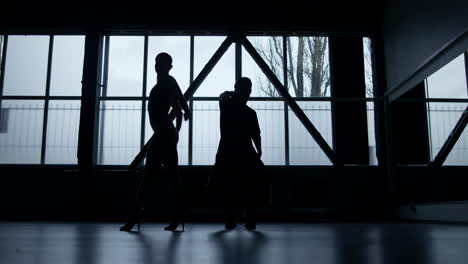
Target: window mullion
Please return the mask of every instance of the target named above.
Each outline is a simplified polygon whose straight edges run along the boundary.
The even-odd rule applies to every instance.
[[[48,58],[47,72],[45,92],[45,96],[44,109],[42,138],[41,151],[41,164],[44,164],[45,162],[47,132],[48,118],[49,99],[50,91],[50,82],[51,78],[52,62],[53,47],[54,41],[54,36],[50,35],[49,43]]]
[[[289,117],[288,113],[289,111],[287,102],[283,100],[284,104],[284,120],[285,128],[284,126],[285,131],[284,136],[285,134],[285,164],[286,166],[290,165],[289,141]],[[287,58],[287,41],[286,36],[283,36],[283,82],[284,86],[288,91],[287,70],[288,65]]]
[[[100,139],[102,144],[98,144],[98,158],[97,162],[100,163],[103,161],[104,153],[104,148],[103,143],[104,133],[105,125],[104,127],[105,115],[105,110],[106,106],[105,101],[101,101],[103,98],[99,98],[100,103],[99,104],[99,114],[100,112],[99,121],[100,125],[97,129],[99,130],[99,134],[98,143]],[[106,34],[105,39],[104,56],[103,69],[102,84],[100,93],[101,97],[107,97],[108,73],[109,52],[110,42],[110,36]]]
[[[1,117],[2,105],[2,101],[4,80],[4,76],[6,59],[6,53],[8,41],[8,35],[3,35],[3,48],[0,59],[0,119]]]
[[[465,51],[464,54],[465,70],[465,78],[467,90],[468,93],[468,51]]]
[[[236,83],[242,76],[242,47],[241,43],[237,42],[235,44],[235,77]]]
[[[148,54],[148,45],[149,39],[148,35],[144,35],[144,48],[143,69],[143,75],[142,96],[142,103],[141,124],[141,129],[140,148],[142,149],[145,143],[145,133],[146,105],[147,83],[147,76]]]
[[[5,70],[6,56],[7,53],[6,53],[8,41],[8,35],[3,35],[3,50],[1,51],[2,53],[0,59],[0,96],[3,96],[4,74]],[[1,99],[0,102],[1,103]],[[1,107],[1,104],[0,105]]]
[[[190,117],[188,122],[189,122],[188,149],[188,165],[192,165],[193,163],[193,96],[192,96],[189,101]],[[194,35],[190,36],[190,83],[191,85],[194,79],[194,44],[195,46]]]

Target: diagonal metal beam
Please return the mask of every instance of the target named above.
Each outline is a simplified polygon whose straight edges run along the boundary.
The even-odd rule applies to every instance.
[[[190,99],[195,93],[202,83],[213,69],[218,62],[228,49],[233,42],[233,38],[229,35],[222,43],[201,71],[193,82],[189,86],[184,94],[186,100]],[[147,150],[149,146],[149,143],[154,136],[154,134],[143,147],[140,151],[135,157],[129,166],[129,169],[134,169],[138,167],[142,162],[146,155]]]
[[[335,167],[342,164],[338,160],[336,154],[331,148],[308,118],[303,111],[296,102],[291,96],[287,90],[279,80],[256,50],[248,39],[244,36],[239,36],[239,40],[247,51],[258,65],[267,77],[272,83],[279,93],[285,100],[294,113],[324,152]]]
[[[448,156],[461,135],[466,127],[468,123],[468,107],[467,107],[458,121],[456,125],[440,150],[437,155],[431,163],[430,165],[433,167],[440,167],[445,161]]]

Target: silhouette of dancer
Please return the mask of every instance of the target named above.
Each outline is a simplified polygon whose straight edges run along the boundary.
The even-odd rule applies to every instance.
[[[156,56],[155,63],[155,70],[157,74],[157,82],[151,91],[148,103],[148,109],[150,124],[155,134],[150,143],[147,154],[143,180],[137,193],[137,198],[135,210],[125,225],[121,227],[121,231],[130,231],[135,224],[139,225],[144,206],[148,201],[149,189],[156,181],[158,186],[163,186],[163,192],[168,196],[164,203],[169,207],[170,223],[164,230],[175,231],[182,219],[183,210],[182,199],[182,181],[178,169],[178,155],[177,151],[178,133],[181,127],[182,119],[182,109],[184,112],[184,119],[188,120],[190,113],[187,103],[175,79],[169,73],[172,67],[172,59],[170,55],[166,53],[161,53]],[[176,128],[174,125],[172,119],[176,117]],[[163,166],[167,173],[163,174],[161,169]]]
[[[261,179],[263,164],[260,158],[262,154],[260,130],[256,113],[253,109],[246,105],[250,95],[252,84],[250,78],[241,77],[235,85],[235,90],[222,93],[219,98],[220,112],[220,122],[221,136],[216,156],[215,171],[215,176],[221,189],[225,211],[226,222],[225,229],[232,229],[236,227],[236,218],[242,207],[245,212],[245,227],[250,230],[256,229],[255,210],[255,205],[256,195]],[[251,144],[253,140],[255,147]]]

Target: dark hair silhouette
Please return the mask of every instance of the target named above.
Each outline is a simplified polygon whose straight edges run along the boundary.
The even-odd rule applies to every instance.
[[[241,77],[236,83],[234,87],[236,92],[240,93],[241,94],[246,94],[250,95],[251,91],[252,83],[250,79],[246,77]]]
[[[173,60],[172,59],[172,58],[168,53],[162,52],[156,56],[155,61],[158,62],[163,63],[167,65],[172,65]]]

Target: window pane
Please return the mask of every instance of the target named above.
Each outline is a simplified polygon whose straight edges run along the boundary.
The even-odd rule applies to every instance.
[[[3,95],[20,95],[41,96],[45,95],[45,91],[47,71],[49,43],[49,36],[9,36],[8,41],[6,60],[5,71],[4,88]]]
[[[82,84],[81,84],[83,68],[84,52],[85,36],[55,36],[54,39],[51,77],[50,90],[50,95],[56,96],[80,96],[81,92]]]
[[[464,57],[463,54],[458,57],[446,65],[430,76],[427,81],[428,98],[468,98]]]
[[[188,129],[190,120],[186,122],[184,121],[183,121],[181,130],[179,133],[179,141],[177,146],[178,154],[178,164],[181,165],[188,165],[188,135],[189,129]],[[145,144],[150,139],[154,132],[150,124],[148,113],[148,108],[146,108],[145,125]],[[174,124],[175,126],[175,121]]]
[[[4,42],[5,40],[4,35],[0,35],[0,65],[2,64],[3,58],[3,54]],[[2,71],[0,68],[0,77],[2,73],[1,71]]]
[[[468,130],[466,126],[462,134],[454,146],[443,165],[458,165],[467,166],[468,164]]]
[[[466,103],[428,103],[427,107],[429,115],[430,138],[432,159],[434,159],[438,153],[452,131],[461,116],[467,105]],[[449,161],[447,159],[446,163]]]
[[[217,151],[220,138],[219,107],[218,101],[194,101],[193,108],[193,165],[214,165],[216,153]]]
[[[77,164],[77,153],[78,137],[81,102],[77,100],[69,101],[60,101],[52,100],[49,102],[48,117],[45,164]]]
[[[282,45],[283,39],[282,37],[248,37],[249,40],[271,69],[282,84],[283,82],[283,49]],[[242,52],[242,75],[251,78],[254,88],[251,96],[258,97],[280,97],[276,89],[255,62],[247,51],[243,47]]]
[[[285,135],[284,112],[284,102],[280,101],[279,102],[263,101],[251,101],[247,104],[256,111],[261,131],[262,147],[262,161],[267,165],[285,165]]]
[[[378,165],[377,155],[376,151],[375,132],[375,122],[374,115],[375,117],[374,110],[375,112],[374,106],[374,102],[367,102],[367,115],[368,135],[369,155],[369,165]]]
[[[100,108],[100,127],[99,136],[98,159],[98,164],[129,165],[130,163],[140,150],[141,124],[141,101],[102,101]]]
[[[144,37],[140,36],[111,36],[109,43],[109,62],[108,79],[107,96],[142,96],[143,70],[144,42]]]
[[[215,66],[211,72],[199,87],[194,96],[213,96],[218,97],[223,92],[227,90],[233,90],[235,82],[235,49],[233,44],[231,46]],[[195,60],[195,67],[194,72],[198,75],[203,68],[221,44],[225,37],[196,37],[195,40],[194,56]]]
[[[40,163],[43,121],[44,101],[40,100],[2,100],[1,105],[2,109],[1,114],[0,139],[0,163],[23,164],[36,164]]]
[[[288,83],[291,96],[302,97],[313,97],[330,96],[329,60],[328,53],[328,38],[324,37],[288,37],[287,40],[288,66]]]
[[[151,89],[156,83],[155,62],[155,58],[159,53],[164,52],[168,53],[173,58],[173,67],[170,72],[170,73],[177,81],[182,91],[185,92],[189,85],[190,73],[190,37],[186,36],[180,37],[176,37],[172,36],[168,37],[155,36],[153,37],[149,37],[148,50],[147,83],[147,95],[149,96]]]
[[[290,155],[290,165],[331,165],[331,163],[323,151],[296,116],[293,111],[289,108],[289,133]],[[328,144],[332,147],[332,126],[330,102],[302,102],[297,102],[312,123],[317,129]]]
[[[371,40],[368,38],[363,38],[363,43],[364,63],[365,82],[366,86],[366,97],[371,98],[374,96],[373,93],[373,79],[371,49]]]

